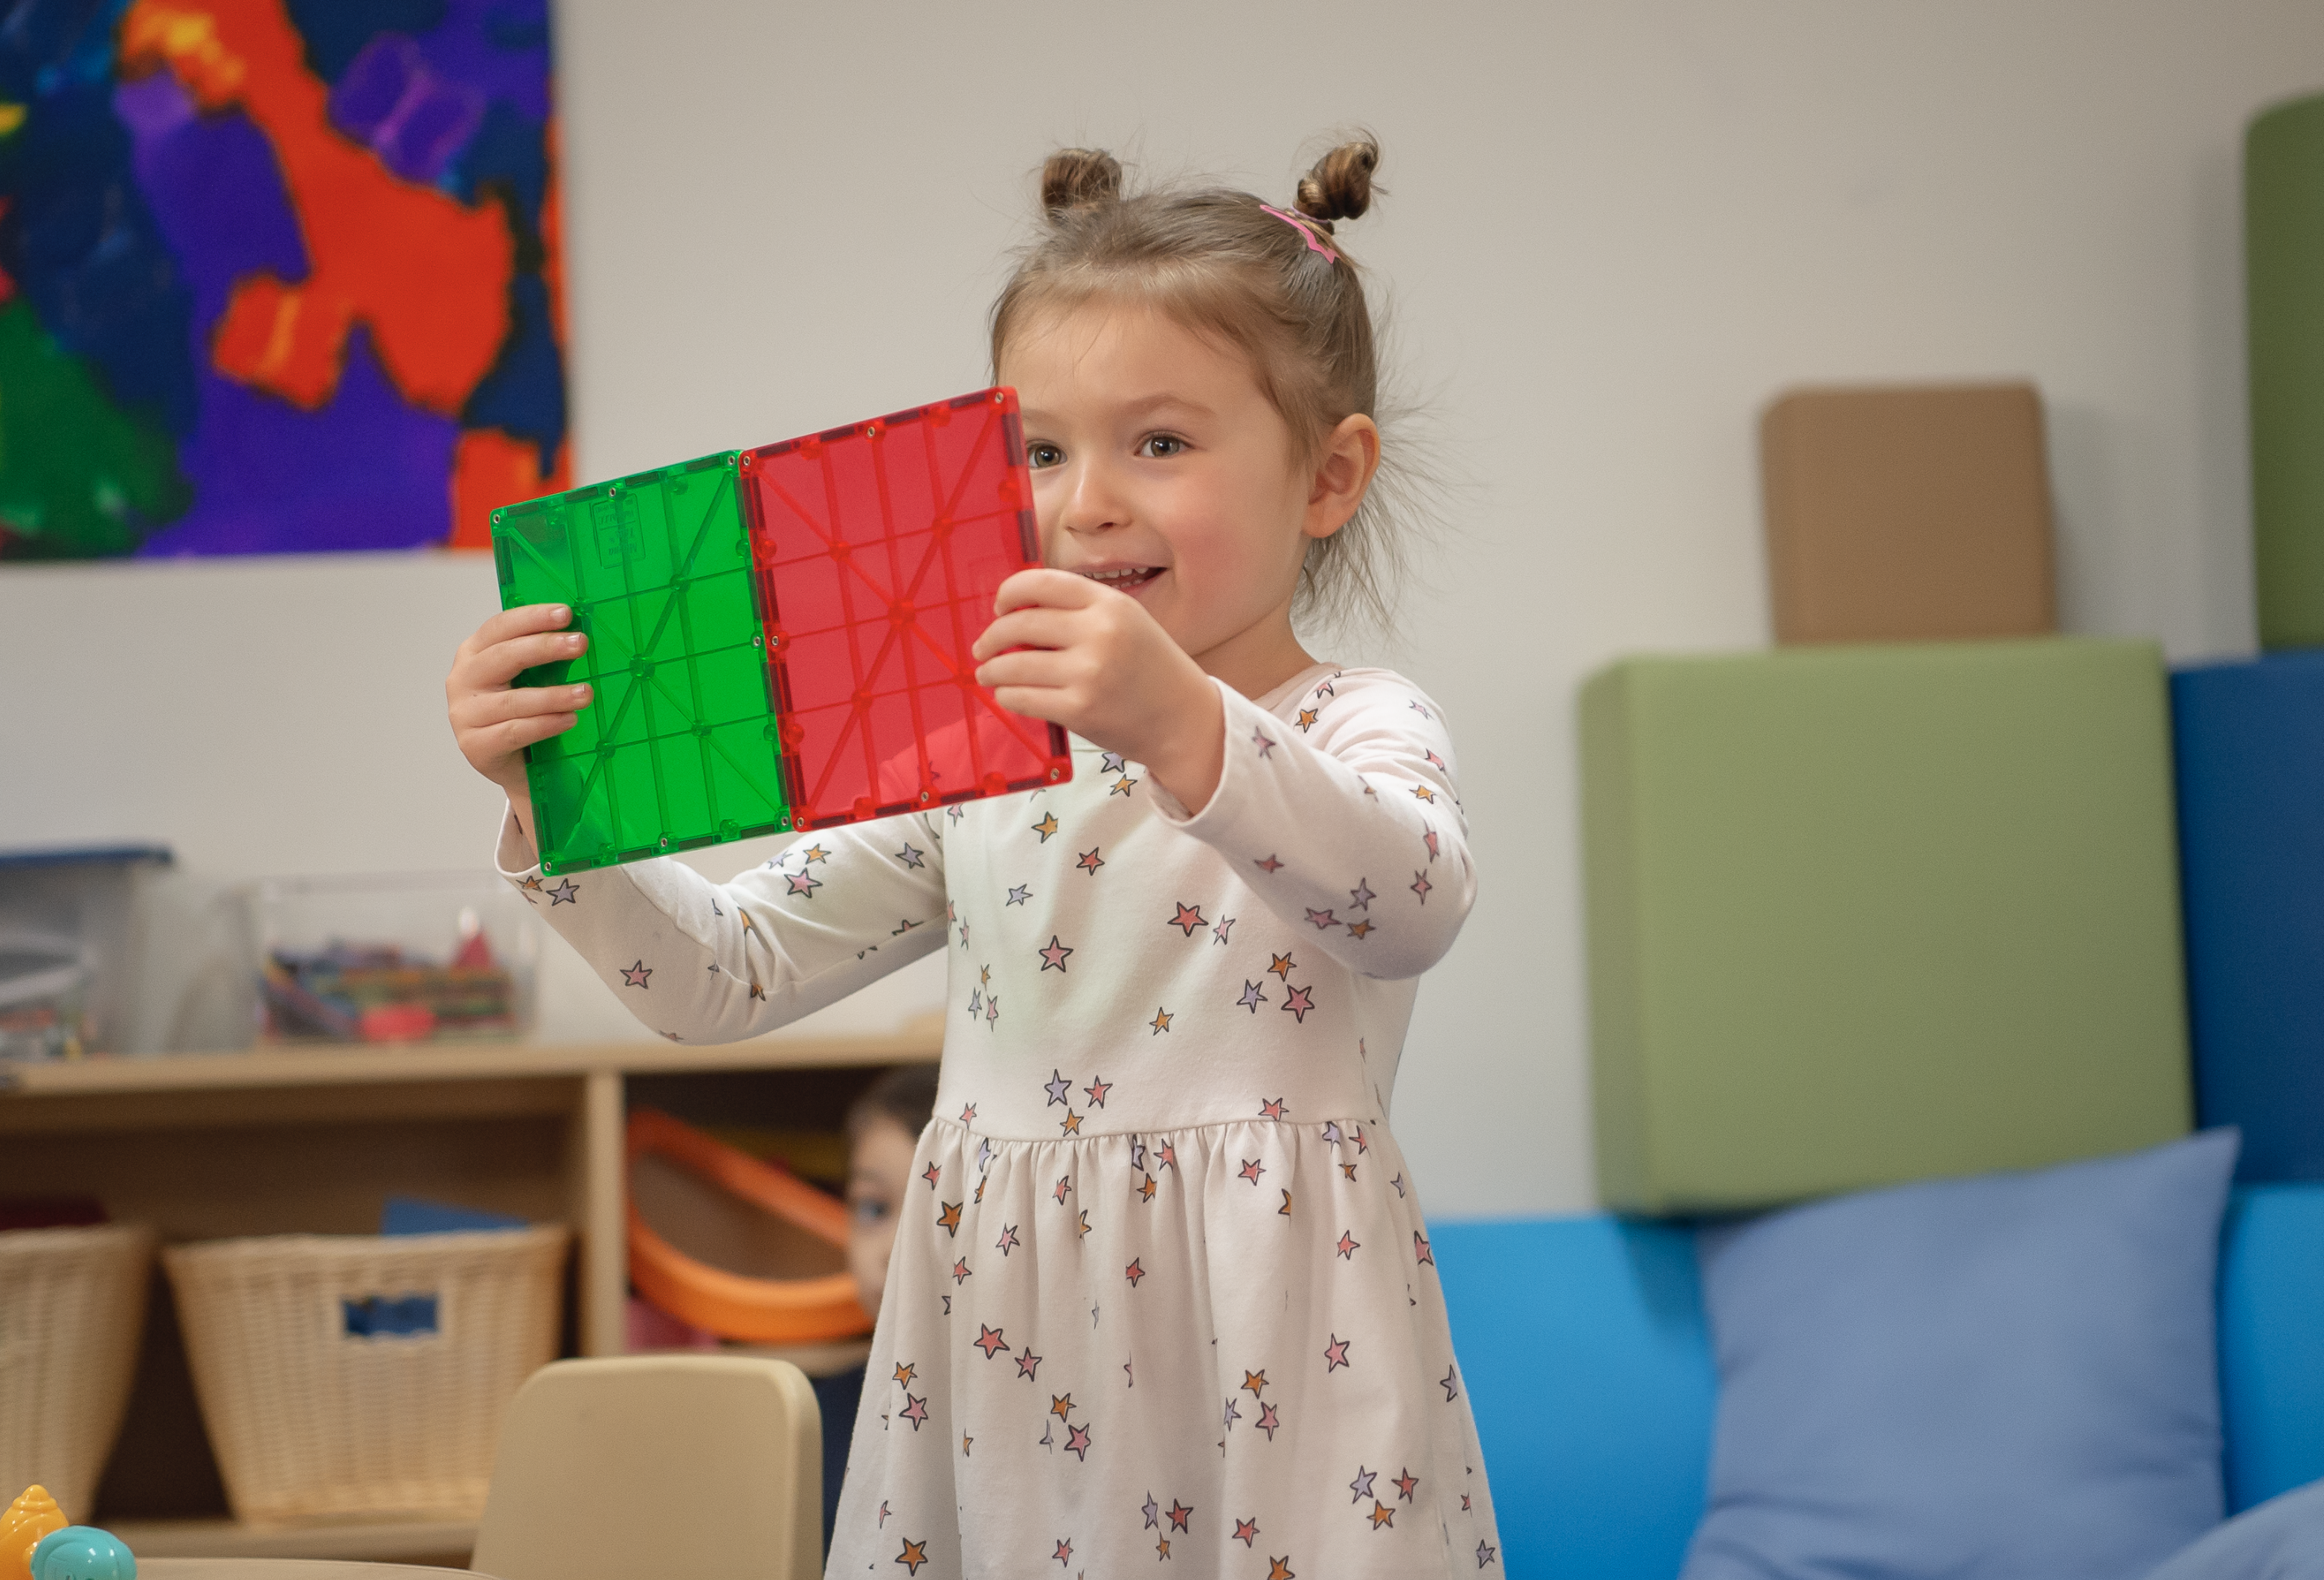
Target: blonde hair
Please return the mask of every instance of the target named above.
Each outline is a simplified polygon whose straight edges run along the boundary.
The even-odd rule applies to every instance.
[[[1361,217],[1371,204],[1380,149],[1366,134],[1330,150],[1297,184],[1292,215],[1272,209],[1251,193],[1213,186],[1169,187],[1125,196],[1120,164],[1105,151],[1065,149],[1049,155],[1040,177],[1044,230],[1025,250],[991,311],[991,346],[995,379],[1009,339],[1037,313],[1070,310],[1094,300],[1125,300],[1153,307],[1184,326],[1249,356],[1260,390],[1289,427],[1300,464],[1311,463],[1337,423],[1356,413],[1380,421],[1378,340],[1360,270],[1335,233],[1335,222]],[[1294,602],[1294,616],[1335,622],[1359,613],[1388,628],[1405,553],[1385,496],[1398,490],[1396,463],[1384,437],[1381,472],[1351,518],[1333,534],[1310,541]]]

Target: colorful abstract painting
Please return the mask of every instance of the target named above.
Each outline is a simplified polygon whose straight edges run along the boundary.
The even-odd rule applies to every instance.
[[[0,0],[0,559],[231,554],[488,545],[491,508],[567,485],[558,234],[548,0]]]

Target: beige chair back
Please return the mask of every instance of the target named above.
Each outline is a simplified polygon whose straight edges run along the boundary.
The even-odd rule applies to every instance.
[[[637,1580],[645,1575],[685,1575],[689,1580],[812,1580],[821,1571],[821,1458],[819,1408],[805,1374],[787,1362],[747,1356],[672,1354],[558,1362],[533,1373],[507,1412],[472,1566],[501,1580]]]

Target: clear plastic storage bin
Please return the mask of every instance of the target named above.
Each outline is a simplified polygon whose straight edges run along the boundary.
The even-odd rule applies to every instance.
[[[137,935],[134,893],[140,873],[171,860],[168,849],[152,846],[0,850],[0,1059],[76,1058],[88,1051],[119,1051],[124,1033]]]
[[[384,1042],[517,1037],[530,1030],[540,927],[526,897],[490,874],[411,874],[267,881],[250,892],[262,1031],[268,1041]]]

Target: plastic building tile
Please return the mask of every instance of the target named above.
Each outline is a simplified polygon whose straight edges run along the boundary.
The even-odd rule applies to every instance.
[[[564,601],[591,642],[581,657],[525,670],[519,685],[591,682],[595,696],[573,729],[528,748],[527,767],[543,872],[556,874],[780,831],[790,827],[757,576],[739,487],[740,457],[729,452],[507,507],[493,515],[493,540],[503,606]]]
[[[992,389],[743,453],[739,465],[772,647],[788,799],[795,826],[806,830],[1059,782],[1072,775],[1063,729],[1007,712],[974,679],[971,644],[989,624],[999,583],[1039,558],[1015,391]]]

